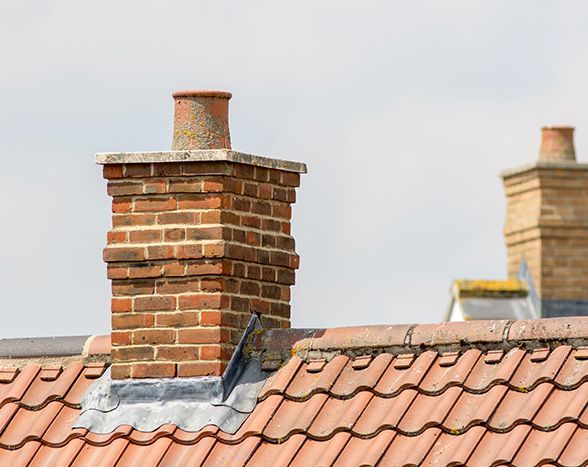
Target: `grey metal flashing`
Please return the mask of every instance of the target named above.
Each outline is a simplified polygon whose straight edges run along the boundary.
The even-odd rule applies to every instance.
[[[299,173],[307,173],[307,167],[305,163],[291,161],[248,154],[225,149],[218,149],[214,150],[165,151],[140,152],[111,153],[96,153],[96,163],[104,165],[113,164],[161,163],[180,162],[212,162],[217,161],[232,162]]]
[[[588,316],[588,300],[544,300],[541,301],[542,305],[542,317],[546,318],[559,317],[584,316]]]
[[[90,336],[64,336],[62,337],[47,337],[25,338],[10,338],[0,339],[0,358],[31,358],[44,357],[67,356],[82,355],[84,348],[86,342]]]
[[[525,164],[521,166],[505,170],[499,173],[499,176],[504,179],[509,177],[531,171],[535,169],[553,169],[576,170],[588,170],[588,163],[568,162],[554,162],[539,161],[529,164]]]
[[[73,426],[84,428],[96,433],[108,433],[124,423],[142,431],[152,431],[165,424],[173,424],[186,431],[195,432],[207,425],[215,425],[227,433],[235,433],[256,406],[258,395],[269,373],[262,369],[259,360],[246,358],[243,347],[250,332],[261,327],[258,317],[254,316],[251,320],[239,345],[233,355],[225,373],[220,377],[171,378],[141,380],[126,380],[112,381],[109,370],[90,387],[81,402],[82,410],[80,415]]]

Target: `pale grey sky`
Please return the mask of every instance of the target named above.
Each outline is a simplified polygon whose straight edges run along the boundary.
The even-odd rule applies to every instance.
[[[232,91],[231,116],[232,147],[246,152],[307,162],[310,174],[304,176],[294,211],[293,231],[302,260],[293,299],[293,325],[299,327],[440,321],[447,306],[451,281],[456,278],[503,278],[507,267],[503,242],[504,198],[498,171],[537,159],[540,127],[545,124],[569,124],[577,126],[576,143],[579,160],[588,150],[588,27],[588,3],[580,1],[360,1],[237,2],[217,1],[25,1],[0,3],[0,121],[1,135],[0,198],[3,204],[0,237],[3,260],[0,276],[3,320],[0,337],[109,333],[109,287],[101,254],[110,221],[109,203],[100,169],[93,162],[95,152],[170,149],[173,89],[216,88]]]

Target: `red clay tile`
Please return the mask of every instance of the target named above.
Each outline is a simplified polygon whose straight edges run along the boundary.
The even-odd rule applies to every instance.
[[[548,357],[550,353],[550,349],[548,348],[539,348],[531,350],[531,354],[530,361],[534,363],[541,362],[545,361]]]
[[[84,377],[88,379],[96,379],[102,376],[106,368],[106,364],[103,362],[96,362],[87,364],[84,370]]]
[[[353,432],[360,436],[371,437],[382,428],[392,428],[396,429],[400,420],[409,408],[419,392],[412,389],[408,389],[403,391],[395,397],[389,398],[373,397],[353,428]]]
[[[525,351],[518,348],[511,350],[503,357],[499,363],[488,363],[485,358],[480,358],[465,381],[464,386],[475,391],[484,391],[492,385],[509,381],[516,370],[521,361],[525,355]]]
[[[531,430],[530,425],[519,425],[511,431],[504,433],[497,433],[489,431],[486,432],[468,461],[466,465],[477,466],[486,466],[511,462]]]
[[[216,441],[214,437],[206,437],[194,445],[185,445],[177,443],[172,444],[165,454],[160,463],[161,466],[170,467],[201,466],[212,448]]]
[[[560,456],[558,462],[559,460],[560,465],[569,466],[579,466],[586,462],[588,458],[588,429],[578,426],[571,439]]]
[[[73,384],[83,368],[82,363],[78,361],[70,364],[56,380],[43,380],[43,369],[34,380],[26,392],[21,399],[21,403],[26,406],[32,408],[43,406],[49,401],[59,398],[63,398]]]
[[[8,403],[0,408],[0,434],[4,432],[7,428],[12,419],[20,407],[15,403]]]
[[[362,370],[367,368],[370,364],[373,359],[374,358],[370,355],[367,355],[363,356],[359,356],[354,358],[351,365],[354,370]]]
[[[414,353],[403,353],[405,354],[400,354],[394,359],[394,363],[393,364],[395,369],[405,369],[410,368],[410,367],[413,363],[416,357]]]
[[[389,354],[380,354],[370,362],[368,366],[364,368],[358,368],[354,367],[356,361],[349,361],[340,374],[330,391],[334,395],[341,397],[348,397],[361,390],[373,389],[394,357]]]
[[[444,367],[449,367],[454,365],[456,364],[458,360],[460,355],[458,351],[453,351],[451,352],[447,352],[440,354],[440,356],[438,362],[439,366]]]
[[[558,389],[554,389],[539,411],[533,419],[533,424],[546,430],[550,430],[561,422],[566,420],[577,420],[580,416],[588,403],[588,382],[576,389],[569,391]]]
[[[448,389],[440,395],[435,396],[431,396],[423,394],[418,395],[400,421],[398,428],[404,433],[416,433],[428,427],[441,424],[447,415],[451,410],[454,404],[463,391],[460,387],[453,387]]]
[[[75,439],[63,446],[59,447],[52,447],[44,445],[37,451],[32,461],[29,465],[31,467],[62,466],[69,466],[77,455],[84,445],[83,440]]]
[[[130,443],[125,439],[120,438],[113,441],[113,442],[105,446],[94,446],[86,443],[79,452],[73,462],[71,467],[84,467],[88,466],[97,467],[111,467],[115,465],[128,445]]]
[[[579,360],[588,360],[588,346],[579,346],[574,352],[574,357]]]
[[[425,377],[419,385],[420,390],[433,394],[441,391],[445,388],[449,386],[462,384],[466,379],[482,353],[477,349],[470,349],[460,356],[455,365],[449,366],[441,366],[443,357],[438,358],[429,369]]]
[[[562,345],[552,350],[547,360],[538,362],[532,362],[532,354],[527,353],[520,364],[517,370],[508,383],[519,390],[530,390],[541,382],[545,381],[552,380],[558,372],[562,366],[571,349],[570,346],[564,346]]]
[[[52,402],[42,409],[38,411],[32,411],[21,407],[16,413],[9,424],[0,436],[0,445],[17,447],[24,443],[24,442],[41,438],[53,421],[63,406],[60,402]]]
[[[566,317],[564,318],[552,318],[533,320],[524,320],[514,321],[509,329],[508,340],[515,341],[526,341],[539,340],[543,341],[582,338],[588,337],[588,320],[584,317]]]
[[[285,466],[290,465],[290,463],[306,439],[306,436],[302,434],[297,434],[288,438],[285,442],[280,444],[274,443],[262,442],[256,450],[247,465],[254,467],[264,467]]]
[[[326,359],[313,359],[315,360],[310,360],[306,366],[306,371],[310,373],[316,373],[321,372],[324,368],[326,364]]]
[[[337,459],[334,465],[336,467],[355,467],[361,465],[376,465],[396,435],[396,432],[389,430],[384,430],[375,437],[367,439],[352,437],[347,444]]]
[[[295,458],[290,465],[292,467],[304,467],[331,466],[335,461],[350,439],[349,433],[338,433],[328,442],[315,441],[311,439],[307,439],[298,452]]]
[[[413,330],[410,344],[414,346],[432,346],[463,343],[493,343],[502,341],[504,330],[508,322],[507,320],[481,321],[452,322],[437,324],[427,324],[417,325]]]
[[[132,429],[127,438],[134,444],[145,445],[152,444],[154,440],[158,439],[162,437],[171,437],[174,433],[176,429],[175,425],[165,424],[155,430],[150,432],[139,431],[141,430]]]
[[[71,439],[85,435],[88,430],[81,428],[72,429],[72,425],[78,416],[80,411],[61,404],[61,409],[43,436],[43,442],[53,445],[62,444]],[[53,402],[50,404],[59,404],[59,402]]]
[[[331,398],[326,402],[308,430],[309,435],[317,439],[328,438],[335,432],[342,430],[350,430],[353,426],[368,404],[373,396],[371,392],[364,391],[359,393],[352,398],[343,400]]]
[[[20,448],[15,450],[0,449],[0,465],[13,467],[22,466],[28,466],[33,457],[41,446],[41,443],[37,441],[30,441]]]
[[[580,384],[585,381],[588,381],[588,360],[575,358],[577,354],[578,350],[572,350],[556,377],[555,380],[556,384],[561,387],[573,387]]]
[[[86,343],[85,346],[87,349],[87,355],[111,354],[111,335],[104,335],[102,336],[91,336]]]
[[[235,434],[229,434],[219,431],[218,435],[219,439],[232,443],[241,439],[247,436],[256,435],[260,435],[268,424],[284,399],[282,395],[272,395],[257,404],[253,411]]]
[[[393,361],[388,367],[377,384],[374,390],[378,395],[385,396],[393,394],[403,389],[414,387],[418,386],[438,354],[432,351],[427,351],[418,356],[415,362],[408,368],[402,369],[395,366]]]
[[[349,359],[345,356],[340,355],[333,358],[320,373],[310,373],[306,371],[307,364],[303,364],[287,388],[285,392],[289,398],[298,399],[305,399],[317,392],[328,392],[332,386]]]
[[[246,465],[261,441],[259,437],[247,437],[240,443],[236,445],[227,445],[220,442],[215,443],[203,464],[200,465],[213,467],[222,466],[241,466]]]
[[[172,444],[172,439],[163,437],[158,439],[153,443],[145,446],[132,444],[129,443],[124,451],[117,464],[126,467],[154,467],[159,465],[166,452]]]
[[[174,440],[186,444],[193,444],[199,440],[208,437],[213,436],[219,433],[219,428],[213,425],[207,425],[197,432],[188,432],[178,428],[174,431],[173,436]]]
[[[23,369],[11,383],[5,384],[0,384],[0,407],[6,403],[20,400],[40,370],[39,365],[28,365]]]
[[[496,411],[488,422],[489,426],[497,430],[502,431],[508,430],[516,424],[525,422],[527,423],[531,421],[544,403],[554,387],[551,383],[543,383],[528,393],[509,390],[502,400]]]
[[[111,432],[112,433],[101,434],[89,431],[85,436],[85,439],[89,442],[94,445],[105,445],[110,443],[115,439],[128,436],[133,428],[128,425],[121,425]]]
[[[19,372],[19,368],[0,368],[0,383],[3,384],[7,384],[13,382]]]
[[[497,349],[495,350],[489,350],[487,351],[485,356],[484,361],[486,364],[496,364],[500,362],[504,356],[505,351],[501,349]]]
[[[521,446],[513,462],[515,465],[523,467],[528,466],[535,466],[545,462],[555,462],[572,436],[577,426],[572,423],[565,423],[556,430],[551,432],[544,432],[537,430],[532,430]]]
[[[69,405],[75,406],[79,406],[84,395],[88,389],[90,385],[94,383],[95,379],[93,375],[94,375],[97,368],[93,367],[91,368],[84,368],[81,373],[67,392],[64,397],[64,402]]]
[[[264,431],[265,436],[272,439],[284,439],[290,434],[298,432],[305,432],[313,421],[328,398],[328,394],[317,394],[304,402],[299,402],[284,400]]]
[[[316,332],[311,342],[311,350],[350,349],[384,348],[395,346],[404,346],[407,332],[413,325],[378,325],[374,326],[365,326],[334,328],[327,329]]]
[[[459,433],[464,431],[470,426],[485,423],[488,421],[495,410],[508,390],[507,386],[494,386],[489,392],[480,394],[475,394],[463,392],[451,411],[443,422],[443,426],[452,433]]]
[[[42,367],[39,377],[42,381],[55,381],[60,375],[63,371],[63,365],[52,365],[48,366]]]
[[[271,375],[266,381],[259,395],[259,399],[263,399],[271,394],[279,393],[283,393],[291,381],[297,373],[303,361],[298,356],[293,356],[287,363],[287,364]]]
[[[484,427],[474,427],[463,434],[458,436],[445,433],[441,434],[429,452],[427,456],[421,465],[428,466],[465,465],[467,460],[486,431]]]
[[[398,434],[392,441],[378,465],[385,466],[417,466],[421,464],[436,441],[442,432],[439,428],[431,428],[426,430],[422,433],[415,437]]]

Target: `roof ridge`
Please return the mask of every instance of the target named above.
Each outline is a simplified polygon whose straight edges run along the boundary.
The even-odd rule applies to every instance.
[[[246,347],[250,356],[266,362],[284,361],[294,355],[306,360],[316,358],[329,358],[338,354],[358,355],[378,351],[383,351],[394,354],[411,353],[419,354],[426,350],[435,349],[442,352],[477,348],[483,350],[499,349],[508,350],[515,347],[523,347],[530,350],[542,347],[554,347],[564,344],[570,345],[574,348],[588,345],[588,317],[566,317],[531,320],[483,320],[434,324],[420,324],[376,325],[318,329],[264,329],[253,332]]]

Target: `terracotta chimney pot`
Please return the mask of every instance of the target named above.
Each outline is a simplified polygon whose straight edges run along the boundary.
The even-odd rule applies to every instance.
[[[542,139],[539,160],[542,161],[564,161],[575,162],[576,160],[573,137],[574,127],[563,127],[553,126],[551,127],[542,127]]]
[[[187,150],[231,149],[228,119],[228,103],[233,94],[225,91],[207,90],[187,90],[173,93],[174,103],[174,124],[172,150],[176,151]]]

